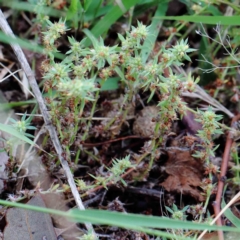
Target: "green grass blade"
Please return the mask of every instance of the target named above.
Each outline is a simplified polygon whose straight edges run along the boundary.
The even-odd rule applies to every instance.
[[[44,54],[44,47],[38,44],[38,45],[24,39],[18,38],[20,37],[15,36],[15,38],[11,37],[12,36],[7,35],[1,31],[0,32],[0,42],[2,42],[8,44],[19,44],[22,48],[30,50],[34,52],[40,53]],[[59,59],[64,59],[65,57],[65,55],[60,53],[58,53],[54,54],[54,56]]]
[[[217,6],[211,5],[210,4],[206,10],[206,12],[210,13],[212,16],[223,16],[223,13],[219,10]]]
[[[116,226],[124,228],[129,229],[145,232],[153,235],[160,236],[173,237],[173,235],[163,232],[156,230],[150,228],[164,228],[179,229],[183,229],[206,230],[204,229],[213,230],[219,230],[236,232],[240,232],[240,229],[236,228],[228,227],[223,227],[211,226],[207,224],[202,224],[185,221],[180,221],[162,217],[148,216],[137,214],[129,214],[99,210],[86,210],[82,211],[78,210],[70,210],[69,212],[65,212],[57,210],[38,207],[26,204],[22,204],[14,202],[4,201],[6,200],[0,200],[0,204],[8,206],[17,207],[41,212],[63,216],[73,219],[78,222],[91,222],[96,224],[100,224]],[[178,236],[178,239],[191,239],[184,237]]]
[[[118,82],[119,84],[120,78],[118,77],[111,77],[113,78],[109,78],[105,81],[104,81],[103,85],[102,85],[100,90],[103,91],[115,90],[119,88]],[[98,82],[101,82],[101,79],[97,79]]]
[[[90,39],[91,42],[94,48],[96,49],[98,45],[98,41],[89,29],[84,29],[82,30],[88,38],[89,39]],[[86,43],[88,40],[86,39],[83,44],[87,44]]]
[[[0,2],[2,5],[3,6],[9,7],[9,8],[22,11],[34,12],[34,10],[36,6],[37,5],[26,2],[18,1],[0,0]],[[53,8],[49,7],[40,7],[42,8],[38,8],[39,13],[45,14],[47,16],[59,17],[63,17],[65,16],[65,12],[57,10]]]
[[[25,142],[30,144],[31,145],[35,145],[35,143],[31,140],[19,132],[15,129],[14,130],[13,126],[8,125],[0,123],[0,130],[12,135],[13,136]]]
[[[240,228],[240,219],[234,215],[230,209],[229,207],[224,213],[224,214],[230,222],[236,226],[238,228]],[[225,200],[224,202],[224,197],[222,200],[221,206],[223,209],[226,205]]]
[[[197,23],[210,24],[214,25],[218,24],[223,25],[227,25],[238,26],[240,22],[240,16],[176,16],[178,17],[172,16],[159,16],[158,19],[171,20],[184,21]]]
[[[112,6],[108,5],[100,8],[99,9],[99,10],[94,11],[96,12],[91,11],[87,11],[84,15],[84,20],[85,22],[92,21],[96,20],[96,18],[100,17],[108,13],[112,8]]]
[[[17,207],[30,210],[41,212],[49,214],[52,214],[66,217],[71,219],[76,218],[73,214],[72,212],[65,212],[53,209],[51,209],[35,206],[26,204],[22,204],[14,202],[4,201],[6,200],[0,200],[0,204],[2,204],[8,206]],[[162,236],[166,237],[170,239],[175,239],[176,236],[172,234],[165,232],[142,227],[140,226],[134,226],[131,228],[126,227],[128,228],[126,229],[130,229],[142,232],[148,233],[152,235],[158,236]],[[78,221],[83,223],[85,222],[89,222],[87,217],[86,219],[83,214],[83,216],[78,219],[77,219]],[[193,238],[189,238],[178,236],[178,240],[190,240]],[[85,211],[78,212],[78,215],[87,212],[90,210],[87,210]],[[97,213],[99,211],[97,210],[93,210]],[[106,211],[105,211],[106,213],[108,212]]]
[[[198,59],[203,60],[203,56],[210,62],[212,62],[212,55],[210,51],[209,50],[209,39],[202,37],[200,41],[200,44],[198,52]],[[215,81],[216,77],[216,74],[213,72],[206,74],[202,71],[199,71],[200,80],[199,85],[204,86],[211,83],[211,82]],[[213,66],[209,63],[205,61],[199,61],[199,63],[198,67],[202,69],[211,69],[212,67]]]
[[[92,4],[93,0],[84,0],[84,9],[86,12],[91,4]],[[96,0],[94,0],[94,1],[95,1]]]
[[[168,1],[165,1],[165,2],[158,4],[158,7],[156,11],[150,27],[149,30],[149,34],[142,47],[141,54],[143,62],[144,63],[146,62],[148,58],[154,47],[154,45],[161,27],[163,21],[158,19],[157,17],[161,16],[165,16],[166,12],[168,8]]]
[[[97,38],[98,37],[108,30],[112,24],[116,22],[125,12],[123,12],[121,8],[117,5],[115,6],[113,6],[105,16],[99,21],[97,23],[91,30],[92,34]],[[140,0],[122,0],[122,4],[124,5],[126,11],[128,11],[132,6],[136,5],[139,1]],[[85,46],[89,46],[91,43],[89,39],[88,38],[86,42],[85,40]]]
[[[229,227],[219,227],[212,225],[195,223],[188,221],[182,221],[170,219],[165,217],[147,216],[139,214],[126,214],[101,210],[93,210],[81,211],[76,209],[71,211],[71,216],[79,220],[83,218],[90,222],[97,224],[104,224],[124,227],[125,228],[131,228],[135,226],[155,228],[160,228],[183,229],[204,230],[206,229],[211,230],[215,230],[220,229],[225,231],[229,231],[240,232],[240,229]]]
[[[0,41],[8,44],[12,43],[15,44],[15,43],[20,45],[23,48],[39,53],[43,53],[44,51],[43,47],[35,44],[31,42],[21,39],[18,37],[14,38],[5,34],[1,31],[0,32]]]
[[[138,18],[138,16],[146,14],[146,10],[149,9],[153,8],[153,9],[157,8],[159,4],[164,4],[166,0],[155,0],[153,1],[139,1],[138,5],[134,8],[133,17],[134,18]]]
[[[105,6],[102,5],[103,0],[93,0],[90,5],[84,14],[84,21],[87,22],[97,20],[95,19],[103,15],[107,14],[107,12],[109,12],[112,7],[110,4]]]
[[[29,106],[31,104],[36,104],[37,102],[37,101],[33,99],[34,100],[30,100],[17,102],[1,103],[0,104],[0,109],[2,110],[6,110],[11,109],[15,107],[24,106]]]
[[[80,20],[80,18],[79,14],[83,14],[83,8],[80,1],[78,0],[71,0],[70,5],[67,12],[66,19],[71,21],[72,22],[75,29],[77,29],[79,20]]]

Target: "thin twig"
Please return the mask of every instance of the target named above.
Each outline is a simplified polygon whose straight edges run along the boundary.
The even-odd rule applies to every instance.
[[[194,91],[193,93],[187,92],[183,92],[182,95],[183,96],[194,98],[198,98],[208,103],[216,108],[221,111],[228,115],[231,118],[235,117],[233,116],[235,115],[231,112],[215,99],[213,98],[208,94],[198,85],[196,85],[195,93]]]
[[[121,141],[129,139],[134,139],[149,140],[149,138],[138,136],[140,135],[130,135],[132,136],[127,136],[118,138],[116,139],[112,139],[107,141],[95,143],[90,143],[80,142],[79,145],[82,145],[86,147],[90,147],[103,146],[110,143],[114,142]]]
[[[7,68],[9,67],[7,67],[3,64],[0,62],[0,65],[7,70],[10,74],[6,77],[3,79],[1,79],[1,82],[5,80],[7,78],[11,76],[13,76],[20,85],[25,89],[34,97],[33,93],[27,88],[23,85],[22,81],[17,77],[16,78],[15,73],[20,72],[21,70],[21,69],[16,71],[13,73]]]
[[[231,131],[228,134],[224,152],[223,157],[222,163],[221,165],[220,176],[219,176],[217,192],[216,199],[214,203],[214,210],[215,216],[218,216],[220,211],[220,207],[223,190],[225,182],[226,175],[231,148],[233,141],[233,137]],[[239,114],[233,118],[231,123],[231,127],[233,127],[235,122],[239,120],[240,118],[240,114]],[[222,231],[218,231],[218,237],[220,240],[222,239],[224,240],[223,233]],[[218,226],[222,226],[222,222],[220,218],[217,219],[217,224]]]
[[[213,225],[220,217],[228,208],[240,198],[240,192],[238,192],[231,200],[219,213],[213,220],[210,224],[211,225]],[[204,230],[201,234],[197,239],[197,240],[201,240],[203,236],[207,233],[208,230]]]
[[[48,129],[50,137],[52,141],[56,151],[59,159],[63,168],[73,195],[77,205],[80,210],[85,210],[83,203],[79,195],[75,182],[67,161],[63,156],[63,151],[56,131],[52,123],[46,106],[43,99],[35,78],[34,74],[31,69],[22,50],[18,44],[10,44],[19,62],[29,81],[29,83],[32,89],[38,103],[46,125],[47,130]],[[0,8],[0,26],[3,32],[8,35],[14,38],[15,37],[2,12]],[[84,224],[88,230],[94,234],[93,226],[89,223]]]
[[[224,112],[226,114],[231,118],[235,117],[233,116],[235,115],[226,108],[218,101],[210,96],[207,92],[198,85],[196,83],[195,91],[193,92],[182,92],[182,96],[186,97],[197,98],[198,98],[208,103],[216,108],[220,111]],[[181,68],[177,66],[175,66],[176,70],[180,73],[184,75],[186,78],[188,77],[185,71]]]
[[[98,121],[105,120],[112,120],[112,118],[108,117],[81,117],[81,119],[86,120]],[[29,114],[23,113],[25,114],[21,113],[15,113],[16,115],[21,116],[25,115],[26,116],[42,117],[42,114]],[[128,120],[135,119],[135,116],[128,116],[124,119]]]

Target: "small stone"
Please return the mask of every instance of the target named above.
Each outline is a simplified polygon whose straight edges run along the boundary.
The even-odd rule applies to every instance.
[[[150,138],[154,136],[154,131],[156,126],[158,115],[159,117],[159,108],[156,106],[147,106],[138,113],[135,121],[133,125],[133,133],[137,135],[139,135],[143,137],[150,137]]]

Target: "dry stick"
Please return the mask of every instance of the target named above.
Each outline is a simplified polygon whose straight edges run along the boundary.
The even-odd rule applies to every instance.
[[[114,139],[112,139],[107,141],[96,143],[90,143],[80,142],[79,145],[82,145],[86,147],[90,147],[101,146],[114,142],[120,141],[128,139],[135,139],[146,140],[150,140],[150,138],[144,137],[142,137],[138,135],[129,135],[131,136],[122,137]]]
[[[31,87],[38,103],[46,125],[47,130],[48,129],[50,136],[63,168],[73,195],[77,205],[80,210],[85,210],[85,208],[80,197],[76,186],[70,169],[67,161],[62,155],[63,151],[55,129],[51,122],[50,116],[48,112],[47,108],[45,104],[33,73],[30,67],[22,50],[18,44],[10,44],[16,55],[19,62],[29,81]],[[4,33],[14,38],[15,37],[2,12],[0,8],[0,27]],[[95,234],[93,227],[90,223],[86,223],[85,225],[88,230]]]
[[[231,118],[235,117],[234,116],[234,114],[232,113],[226,108],[216,100],[213,98],[208,94],[198,85],[196,85],[195,92],[189,93],[191,92],[183,92],[182,95],[183,96],[194,98],[198,98],[208,103],[216,108],[221,111],[228,115]]]
[[[216,199],[214,203],[214,210],[215,216],[218,216],[220,211],[220,207],[223,190],[225,182],[226,175],[231,148],[233,141],[233,137],[231,132],[229,132],[227,137],[227,141],[226,143],[221,166],[220,175],[219,179],[218,184]],[[233,118],[231,122],[231,127],[233,127],[235,122],[239,120],[240,118],[240,114],[239,114]],[[219,240],[224,240],[223,232],[219,230],[218,232],[218,236]],[[220,218],[217,219],[217,224],[218,226],[222,226],[222,222]]]
[[[231,200],[219,213],[213,220],[210,224],[211,225],[213,225],[220,217],[226,210],[240,198],[240,192],[238,192]],[[201,240],[203,236],[207,233],[208,230],[204,230],[201,234],[197,239],[197,240]]]

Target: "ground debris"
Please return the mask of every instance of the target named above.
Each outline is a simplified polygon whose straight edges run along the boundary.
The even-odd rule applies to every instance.
[[[164,167],[164,171],[169,175],[164,182],[159,185],[163,186],[167,191],[171,192],[172,191],[183,194],[183,195],[188,194],[194,198],[199,201],[204,201],[204,197],[201,193],[199,189],[203,176],[203,172],[204,168],[202,162],[198,159],[193,158],[190,150],[178,148],[172,148],[167,152],[168,158],[167,162]]]
[[[21,239],[30,240],[44,239],[44,237],[47,239],[53,239],[51,240],[57,239],[52,223],[52,221],[49,214],[29,210],[17,208],[12,208],[8,210],[6,217],[7,225],[4,230],[4,239],[8,240],[14,240]],[[28,204],[35,206],[41,207],[45,207],[45,204],[40,196],[36,196],[31,199]]]
[[[158,117],[159,112],[159,108],[156,106],[148,106],[143,109],[137,114],[137,117],[133,125],[133,130],[134,134],[139,135],[143,137],[153,137],[155,133],[156,121],[153,120]]]

